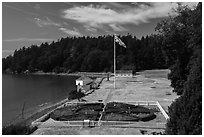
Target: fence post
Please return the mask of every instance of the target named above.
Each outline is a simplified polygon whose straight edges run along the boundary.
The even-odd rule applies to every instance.
[[[24,111],[26,102],[23,103],[22,112],[22,119],[24,119]]]
[[[170,118],[169,117],[167,114],[158,101],[157,100],[157,105],[162,113],[166,119],[166,120]]]

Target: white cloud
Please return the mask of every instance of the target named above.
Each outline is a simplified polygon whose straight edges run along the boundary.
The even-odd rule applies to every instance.
[[[13,53],[15,51],[11,50],[2,50],[2,53]]]
[[[62,27],[58,29],[69,35],[70,36],[82,36],[82,35],[75,27],[74,30],[72,30],[65,28]]]
[[[190,8],[193,9],[197,6],[198,2],[181,2],[180,1],[181,5],[186,5]]]
[[[160,3],[154,2],[155,3],[150,3],[146,4],[142,3],[142,4],[133,5],[129,8],[127,8],[120,10],[114,10],[105,6],[94,5],[82,6],[74,7],[63,11],[63,16],[64,18],[74,20],[80,23],[83,23],[85,27],[86,26],[91,26],[88,28],[102,28],[103,25],[109,26],[115,31],[125,31],[126,29],[120,25],[128,24],[132,24],[139,25],[139,24],[149,22],[150,19],[165,17],[177,14],[172,9],[177,7],[177,3],[173,3],[161,2]],[[185,4],[190,5],[191,8],[193,6],[191,5],[196,5],[196,3],[182,3]]]
[[[68,25],[66,26],[70,25],[66,22],[63,22],[63,25]]]
[[[52,26],[61,27],[61,24],[59,23],[57,23],[51,20],[47,17],[45,17],[47,18],[43,20],[43,19],[38,18],[34,18],[35,22],[39,27],[48,26]]]
[[[84,28],[88,31],[93,32],[97,32],[97,29],[92,27],[88,25],[84,25]]]
[[[115,31],[125,31],[128,30],[120,25],[114,24],[113,24],[108,25]]]
[[[40,10],[41,6],[40,8],[40,4],[35,4],[33,8],[37,10]]]

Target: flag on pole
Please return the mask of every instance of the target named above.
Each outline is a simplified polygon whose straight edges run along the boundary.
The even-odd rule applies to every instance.
[[[120,38],[118,38],[115,34],[114,36],[114,43],[113,41],[114,47],[113,45],[114,49],[114,90],[116,87],[116,52],[115,48],[116,49],[115,45],[116,41],[119,45],[124,47],[125,49],[126,47],[126,45],[122,42]]]
[[[125,49],[126,47],[126,45],[122,42],[120,38],[118,38],[115,34],[115,38],[114,36],[115,40],[115,43],[116,41],[119,45],[124,47]]]

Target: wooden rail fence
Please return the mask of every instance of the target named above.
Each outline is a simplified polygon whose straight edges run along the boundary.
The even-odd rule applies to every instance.
[[[131,127],[138,128],[136,127],[147,128],[161,128],[161,129],[165,128],[165,123],[153,123],[155,124],[149,123],[142,123],[141,125],[141,122],[123,121],[102,121],[103,113],[105,112],[106,104],[105,105],[102,112],[101,113],[98,121],[88,120],[81,121],[83,120],[75,121],[59,121],[67,124],[67,126],[78,126],[82,127],[86,126],[90,127],[101,126],[106,126],[123,127]],[[122,102],[120,103],[125,103],[137,105],[156,105],[159,109],[167,121],[169,118],[169,116],[168,115],[162,107],[158,101],[130,101],[128,102]],[[67,103],[60,106],[53,110],[41,117],[32,122],[32,125],[40,125],[44,120],[48,118],[51,112],[55,111],[55,110],[63,107],[69,105],[80,104],[97,103],[99,102],[67,102]]]

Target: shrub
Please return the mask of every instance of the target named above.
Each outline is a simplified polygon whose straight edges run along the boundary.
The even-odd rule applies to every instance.
[[[38,127],[31,127],[27,125],[23,124],[15,124],[17,125],[12,125],[5,127],[3,127],[2,132],[3,135],[28,135],[34,132],[37,128]]]
[[[73,99],[79,99],[85,96],[85,94],[81,92],[77,92],[76,90],[72,90],[69,94],[69,95],[68,99],[72,100]]]

